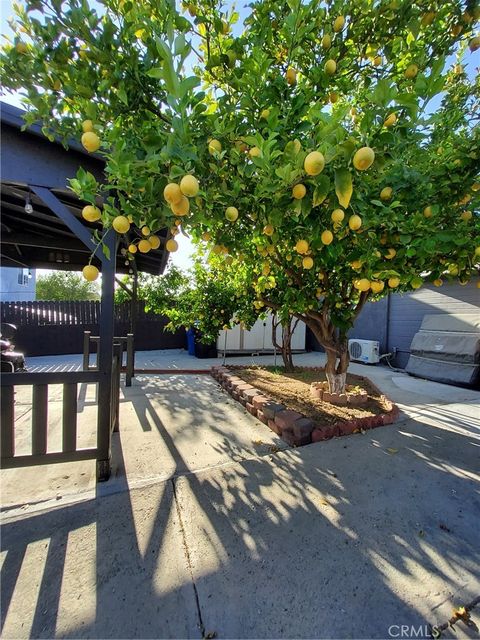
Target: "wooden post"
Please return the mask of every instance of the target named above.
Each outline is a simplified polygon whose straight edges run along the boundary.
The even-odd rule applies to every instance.
[[[112,414],[114,410],[112,399],[112,375],[113,353],[114,323],[114,288],[116,257],[116,232],[111,228],[104,237],[104,242],[110,252],[110,260],[103,260],[102,269],[102,287],[100,329],[100,339],[98,349],[98,367],[100,375],[98,391],[97,476],[97,480],[102,481],[108,480],[111,470],[111,436]]]
[[[127,346],[126,369],[126,386],[130,387],[132,383],[132,378],[134,375],[134,345],[133,341],[134,337],[132,333],[127,333]]]
[[[91,331],[84,331],[83,346],[83,370],[88,372],[90,365],[89,366],[90,355],[90,339]]]

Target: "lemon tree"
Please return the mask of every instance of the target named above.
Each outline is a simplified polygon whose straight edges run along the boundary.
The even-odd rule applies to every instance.
[[[438,285],[453,278],[464,284],[478,269],[479,199],[479,85],[472,72],[479,47],[477,0],[448,0],[430,3],[400,0],[254,2],[242,20],[231,6],[197,0],[180,9],[163,0],[102,0],[95,11],[85,0],[52,1],[34,0],[17,9],[16,36],[2,49],[3,86],[25,92],[31,122],[40,117],[47,135],[82,140],[86,149],[106,158],[106,180],[100,186],[88,172],[80,171],[71,186],[87,205],[100,206],[103,226],[116,228],[131,259],[137,251],[155,250],[158,229],[168,226],[172,235],[167,250],[176,250],[175,236],[181,229],[234,270],[244,269],[255,292],[254,309],[273,309],[286,319],[290,314],[305,321],[327,352],[327,375],[332,390],[343,390],[348,360],[346,333],[367,300],[375,300],[391,291],[416,290],[428,281]]]

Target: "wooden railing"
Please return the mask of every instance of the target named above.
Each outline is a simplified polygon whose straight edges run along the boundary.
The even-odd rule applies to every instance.
[[[90,384],[99,382],[100,373],[91,371],[86,372],[24,373],[4,373],[1,378],[2,401],[1,406],[1,437],[0,453],[2,468],[8,468],[91,459],[97,458],[97,448],[77,449],[77,407],[78,385],[84,383]],[[32,386],[31,454],[15,455],[15,388],[21,386]],[[47,436],[48,432],[48,400],[49,386],[63,384],[62,417],[62,442],[61,451],[47,452],[48,446]]]
[[[118,345],[120,357],[119,360],[121,370],[125,370],[126,376],[126,386],[130,388],[132,379],[135,375],[134,370],[135,355],[134,350],[134,335],[129,333],[125,336],[118,336],[114,337],[114,345]],[[92,344],[97,344],[97,352],[100,340],[100,336],[92,336],[90,331],[84,331],[83,350],[83,371],[98,370],[97,364],[93,365],[90,364],[90,353]],[[123,353],[126,349],[126,359],[125,368],[123,365]]]

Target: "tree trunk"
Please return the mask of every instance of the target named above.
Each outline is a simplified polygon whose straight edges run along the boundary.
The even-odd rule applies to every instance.
[[[329,320],[320,321],[320,319],[307,316],[306,321],[307,326],[311,329],[317,340],[325,349],[327,360],[325,368],[325,373],[329,387],[329,393],[342,394],[346,393],[346,376],[349,363],[348,342],[345,334],[338,331]]]
[[[298,322],[297,318],[292,326],[292,316],[286,324],[282,324],[282,342],[280,346],[276,340],[276,330],[279,324],[274,315],[272,318],[272,343],[281,351],[282,359],[284,364],[285,372],[293,372],[295,369],[292,352],[291,345],[292,336]]]

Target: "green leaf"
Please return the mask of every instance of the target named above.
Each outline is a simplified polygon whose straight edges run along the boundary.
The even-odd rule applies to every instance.
[[[335,176],[335,189],[338,200],[341,206],[345,209],[349,206],[350,200],[353,193],[353,188],[352,177],[348,169],[344,168],[336,169]]]
[[[317,180],[317,184],[314,192],[312,206],[316,207],[324,201],[328,194],[330,190],[330,179],[325,175],[321,175]]]
[[[147,75],[152,78],[158,79],[162,79],[163,77],[163,70],[160,66],[155,68],[151,68],[151,69],[147,71]]]

